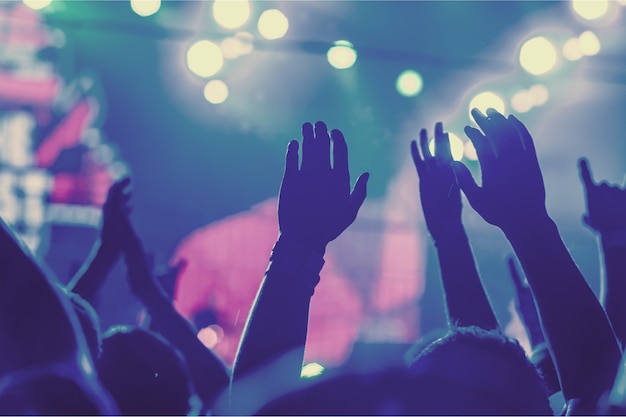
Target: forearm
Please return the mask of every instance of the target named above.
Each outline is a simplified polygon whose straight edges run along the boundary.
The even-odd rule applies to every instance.
[[[555,364],[559,374],[565,399],[578,398],[595,399],[611,385],[621,356],[619,348],[612,329],[604,312],[566,248],[553,221],[546,215],[535,218],[523,220],[505,232],[515,251],[525,272],[534,295],[545,336],[550,346]]]
[[[310,299],[319,278],[319,271],[323,263],[322,254],[309,252],[305,249],[292,244],[281,237],[275,247],[271,260],[247,321],[234,366],[233,375],[235,379],[258,367],[289,353],[289,364],[282,364],[287,371],[284,376],[293,381],[299,380],[301,371],[308,325]]]
[[[604,269],[603,274],[604,284],[602,289],[601,298],[607,314],[612,324],[616,335],[620,341],[623,347],[626,342],[626,303],[624,303],[624,297],[626,297],[626,239],[616,239],[616,234],[604,234],[601,239],[602,250],[604,261]]]
[[[121,253],[121,251],[97,242],[87,260],[71,280],[67,287],[71,291],[79,295],[91,303],[93,303],[95,296],[118,259]]]
[[[461,326],[477,326],[489,330],[498,328],[499,326],[481,282],[465,230],[461,224],[448,230],[445,236],[438,238],[436,242],[437,251],[440,265],[449,321],[454,324]]]

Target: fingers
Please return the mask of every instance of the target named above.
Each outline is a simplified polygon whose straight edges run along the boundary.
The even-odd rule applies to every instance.
[[[421,129],[420,132],[420,145],[421,151],[424,161],[428,159],[433,157],[430,151],[428,141],[428,137],[427,130],[425,129]]]
[[[477,154],[479,160],[483,160],[487,158],[491,158],[495,157],[492,146],[488,143],[486,138],[481,131],[473,127],[469,126],[465,126],[464,131],[467,136],[473,144]]]
[[[314,138],[314,133],[313,126],[309,122],[302,124],[302,139],[303,137],[302,145],[302,170],[308,170],[313,163],[314,145],[315,147]]]
[[[315,156],[318,161],[320,168],[329,170],[331,168],[330,161],[330,138],[326,124],[324,122],[318,121],[315,125]]]
[[[369,173],[365,172],[359,176],[356,182],[353,190],[350,196],[351,204],[353,210],[355,215],[363,203],[366,197],[367,191],[367,184],[369,177]]]
[[[418,150],[417,141],[413,140],[410,145],[411,152],[412,158],[418,174],[421,178],[424,168],[425,170],[425,162],[422,160]]]
[[[457,161],[453,161],[452,166],[458,184],[468,199],[471,205],[475,208],[479,201],[481,188],[476,184],[469,170],[463,163]]]
[[[436,158],[447,162],[451,162],[452,160],[451,150],[450,146],[449,135],[443,131],[443,125],[441,122],[437,122],[435,126],[435,154]]]
[[[590,189],[596,185],[593,179],[588,160],[585,158],[581,158],[579,161],[579,170],[582,182],[586,189]]]
[[[344,137],[341,131],[334,128],[331,132],[332,141],[333,143],[333,171],[339,175],[343,179],[347,178],[348,184],[350,177],[349,173],[348,158],[348,150],[346,142]]]
[[[285,168],[284,173],[284,177],[291,177],[297,173],[298,171],[299,156],[298,153],[299,148],[299,144],[297,140],[292,140],[288,145],[286,155]]]

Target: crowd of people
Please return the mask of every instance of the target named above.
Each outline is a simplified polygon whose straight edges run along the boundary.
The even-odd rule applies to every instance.
[[[112,185],[104,206],[100,237],[89,259],[67,285],[63,285],[26,249],[9,225],[0,221],[0,415],[509,415],[554,415],[548,397],[561,392],[565,401],[562,415],[626,414],[626,376],[621,350],[626,338],[626,305],[620,300],[626,286],[626,188],[593,181],[588,161],[580,159],[580,174],[586,197],[585,223],[598,234],[604,261],[602,294],[599,301],[574,262],[546,208],[543,179],[532,138],[522,121],[489,108],[485,113],[475,109],[471,112],[478,128],[467,126],[465,132],[476,149],[481,169],[481,186],[477,185],[468,167],[452,158],[449,139],[441,122],[434,126],[434,153],[429,148],[426,128],[409,146],[419,180],[419,192],[425,221],[438,255],[449,326],[434,337],[415,342],[402,367],[374,367],[360,371],[340,369],[306,380],[301,378],[310,302],[320,278],[326,247],[354,222],[365,199],[369,173],[360,174],[352,186],[346,141],[339,130],[329,130],[323,122],[302,124],[302,139],[289,142],[278,200],[279,231],[231,370],[200,342],[192,325],[180,316],[150,266],[141,241],[130,220],[130,178],[125,178]],[[533,347],[529,357],[517,341],[504,335],[482,283],[463,223],[461,192],[484,220],[501,230],[516,254],[508,260],[518,308]],[[129,286],[151,317],[149,327],[117,326],[104,331],[91,303],[118,258],[126,262]]]

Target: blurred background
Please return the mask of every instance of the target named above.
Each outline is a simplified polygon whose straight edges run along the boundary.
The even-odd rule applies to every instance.
[[[583,226],[584,198],[577,170],[578,157],[588,156],[596,179],[622,184],[626,163],[626,1],[272,1],[212,0],[184,1],[135,0],[103,1],[24,0],[0,2],[0,215],[15,228],[37,256],[66,284],[87,257],[97,237],[101,206],[113,181],[127,174],[133,178],[132,218],[157,270],[186,261],[180,272],[166,281],[177,309],[197,327],[201,340],[231,365],[245,320],[265,270],[277,233],[276,202],[288,140],[300,137],[300,124],[319,120],[342,130],[348,142],[352,176],[369,171],[368,197],[355,224],[329,247],[320,283],[313,298],[306,361],[315,364],[310,372],[369,357],[366,352],[401,352],[419,337],[446,325],[437,258],[424,225],[409,144],[423,126],[432,134],[436,120],[450,133],[454,158],[467,164],[479,180],[480,170],[475,153],[463,131],[472,107],[496,109],[519,116],[533,134],[546,186],[548,207],[570,251],[594,291],[599,291],[600,264],[594,235]],[[464,220],[480,272],[502,327],[526,346],[527,340],[512,305],[513,291],[504,258],[512,251],[500,232],[483,221],[464,200]],[[141,321],[141,307],[126,287],[124,266],[117,265],[101,292],[97,308],[104,326]]]

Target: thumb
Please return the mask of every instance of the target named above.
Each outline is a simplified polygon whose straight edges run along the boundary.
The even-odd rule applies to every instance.
[[[369,173],[365,172],[359,176],[356,182],[353,190],[350,196],[351,203],[354,210],[356,214],[363,203],[366,197],[367,191],[367,184],[369,177]]]
[[[480,188],[475,182],[469,170],[463,163],[456,161],[452,162],[452,166],[457,182],[459,186],[463,191],[472,206],[475,207],[475,203],[477,203],[479,198]]]

